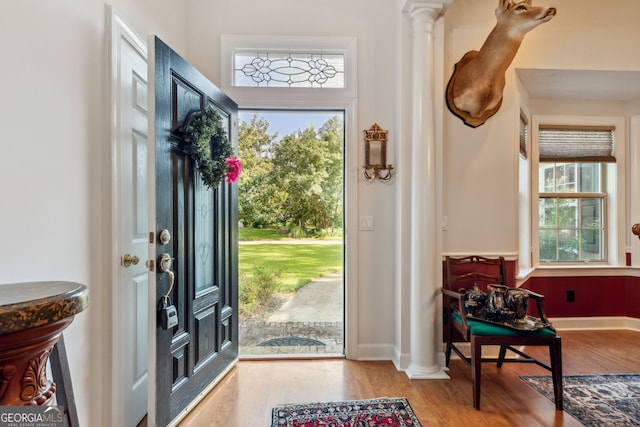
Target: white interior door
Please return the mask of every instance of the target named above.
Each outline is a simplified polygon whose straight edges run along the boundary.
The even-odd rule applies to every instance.
[[[114,261],[113,315],[114,319],[113,351],[114,385],[113,390],[114,410],[113,421],[116,425],[136,426],[147,412],[148,376],[148,319],[149,273],[145,264],[149,250],[149,213],[148,146],[147,55],[145,43],[133,33],[116,14],[112,12],[112,97],[113,101],[112,142],[113,168],[112,221],[113,235],[118,237],[118,241],[113,243]]]

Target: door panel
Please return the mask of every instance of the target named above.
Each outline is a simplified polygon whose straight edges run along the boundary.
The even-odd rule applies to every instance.
[[[182,410],[237,359],[238,351],[237,336],[237,185],[222,182],[217,189],[211,190],[204,186],[192,160],[181,152],[179,129],[189,113],[212,106],[219,111],[229,138],[235,148],[237,144],[237,105],[156,37],[155,41],[156,93],[156,215],[157,231],[168,229],[172,237],[167,244],[157,243],[157,255],[168,253],[173,260],[171,269],[175,278],[170,297],[178,312],[178,325],[169,330],[163,330],[158,322],[156,343],[157,371],[157,394],[156,415],[158,424],[163,425],[179,416]],[[159,307],[163,296],[170,289],[170,275],[157,270],[156,299]]]
[[[119,400],[114,405],[122,410],[113,419],[127,426],[135,426],[142,420],[147,411],[148,377],[147,367],[149,275],[144,263],[149,249],[148,237],[149,227],[148,196],[148,162],[147,73],[146,50],[142,41],[133,35],[118,18],[114,17],[113,23],[115,27],[113,45],[115,51],[117,68],[113,72],[113,89],[116,94],[114,139],[116,183],[115,187],[117,219],[113,228],[118,230],[118,255],[120,263],[117,277],[114,304],[118,319],[114,324],[118,332],[116,348],[118,361],[114,363],[114,370],[119,378],[114,379],[115,389]],[[125,255],[139,259],[136,263],[123,263]]]

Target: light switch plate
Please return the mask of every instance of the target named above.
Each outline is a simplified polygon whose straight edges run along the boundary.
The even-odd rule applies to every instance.
[[[360,230],[365,231],[371,231],[374,229],[373,216],[360,216],[359,226]]]

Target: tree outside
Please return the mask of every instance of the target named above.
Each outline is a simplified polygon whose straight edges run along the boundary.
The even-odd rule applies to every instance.
[[[243,173],[239,180],[239,219],[243,227],[286,229],[296,237],[316,236],[328,233],[335,234],[342,229],[342,168],[343,122],[338,116],[332,117],[317,130],[312,126],[277,139],[277,133],[269,133],[269,123],[255,114],[250,122],[241,122],[239,132],[239,156],[243,163]]]

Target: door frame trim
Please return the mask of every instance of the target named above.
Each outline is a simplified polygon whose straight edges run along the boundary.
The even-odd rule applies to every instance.
[[[266,109],[290,110],[303,109],[311,111],[316,110],[339,110],[344,111],[344,145],[343,168],[344,192],[343,199],[344,219],[343,229],[344,303],[344,357],[354,360],[358,359],[358,232],[357,199],[360,169],[357,162],[358,145],[356,109],[356,99],[352,98],[331,97],[314,99],[303,102],[296,101],[294,96],[283,95],[270,97],[268,101],[262,100],[259,96],[247,97],[231,94],[233,88],[225,87],[224,92],[230,94],[237,103],[239,110]]]
[[[344,257],[344,354],[347,359],[358,359],[358,270],[359,266],[358,259],[358,184],[361,180],[358,162],[357,79],[358,49],[357,37],[317,37],[301,36],[293,43],[291,37],[258,35],[244,36],[220,34],[220,89],[234,99],[240,109],[327,109],[343,110],[345,115],[345,123],[343,167],[344,189],[343,201],[344,215],[343,233]],[[233,49],[258,46],[274,49],[284,49],[301,48],[316,51],[324,48],[341,50],[345,52],[347,64],[345,88],[290,88],[238,87],[232,85],[231,72],[233,65]]]
[[[156,324],[157,320],[156,295],[156,271],[149,271],[149,277],[148,340],[148,390],[147,413],[147,426],[157,426],[156,413],[157,362],[156,357]],[[156,143],[155,120],[150,120],[148,128],[148,141],[154,141],[148,144],[148,185],[151,190],[148,197],[149,226],[151,232],[157,230],[156,217],[156,169],[155,165],[156,151]],[[156,107],[155,94],[156,90],[155,81],[155,35],[148,35],[147,45],[152,47],[147,51],[148,117],[156,117]],[[157,260],[156,244],[149,244],[149,260]]]
[[[139,37],[110,4],[106,6],[107,27],[110,31],[109,44],[109,94],[110,98],[109,125],[110,162],[109,166],[110,178],[110,200],[111,204],[109,226],[110,233],[106,243],[109,256],[108,271],[111,278],[110,297],[107,311],[111,319],[111,329],[110,342],[106,345],[110,350],[110,366],[111,372],[123,373],[124,362],[120,356],[122,349],[123,326],[120,302],[122,297],[119,284],[120,268],[119,260],[123,249],[120,237],[120,232],[122,225],[120,215],[120,175],[121,171],[119,137],[121,129],[121,123],[119,116],[122,110],[120,89],[122,85],[119,69],[122,52],[119,44],[123,39],[129,44],[143,57],[147,58],[147,47],[143,38]],[[110,391],[110,406],[111,410],[109,414],[111,425],[124,425],[124,411],[126,403],[123,399],[121,391],[124,386],[124,380],[121,375],[109,375]],[[149,384],[154,383],[155,372],[148,369]],[[149,400],[151,396],[147,395],[147,411],[149,415]],[[156,357],[150,352],[148,357]],[[149,276],[149,284],[153,283]]]

